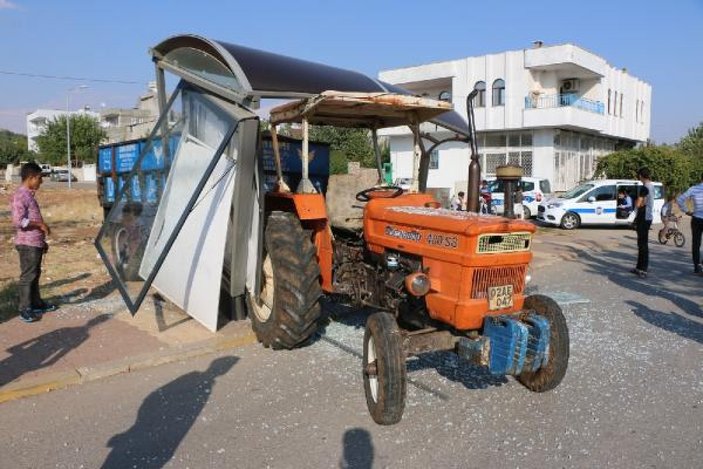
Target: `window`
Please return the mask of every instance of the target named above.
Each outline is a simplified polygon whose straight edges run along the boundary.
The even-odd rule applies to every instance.
[[[617,116],[617,108],[618,94],[616,90],[614,93],[613,113],[614,116]]]
[[[497,167],[505,164],[506,155],[503,153],[496,154],[487,154],[486,157],[485,174],[494,174]]]
[[[540,181],[540,189],[544,194],[548,194],[551,193],[551,189],[549,180],[545,179],[541,180]]]
[[[493,82],[492,91],[492,106],[505,106],[505,83],[503,79],[498,79]]]
[[[521,138],[522,138],[521,142],[523,147],[531,147],[532,145],[532,134],[530,133],[523,133]]]
[[[433,150],[430,154],[429,170],[430,169],[438,169],[439,163],[439,151],[437,150]]]
[[[449,91],[445,90],[440,92],[438,98],[440,101],[451,102],[451,94]]]
[[[485,147],[506,147],[506,134],[486,134]]]
[[[659,185],[654,185],[653,190],[654,188],[654,199],[659,200],[657,199],[662,199],[664,198],[664,194],[663,187]]]
[[[611,115],[611,89],[608,89],[607,102],[607,109],[608,115]]]
[[[615,189],[616,189],[615,185],[608,185],[604,186],[601,186],[586,194],[579,202],[586,202],[589,198],[594,197],[596,201],[608,201],[615,200],[616,196]]]
[[[619,111],[619,115],[622,119],[623,115],[623,100],[624,96],[622,92],[620,95]]]
[[[520,134],[511,134],[508,136],[509,146],[514,147],[519,147],[520,145]]]
[[[474,107],[481,108],[485,107],[485,95],[486,85],[484,81],[478,81],[474,86],[474,90],[477,90],[478,92],[474,99]]]

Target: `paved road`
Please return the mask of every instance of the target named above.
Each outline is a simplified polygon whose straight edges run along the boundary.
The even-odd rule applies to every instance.
[[[699,467],[703,454],[703,314],[701,307],[702,278],[690,275],[689,250],[652,244],[651,276],[644,281],[628,273],[635,259],[633,231],[593,229],[570,233],[551,229],[537,238],[532,290],[550,294],[562,302],[571,333],[571,362],[565,381],[553,393],[532,394],[511,378],[496,378],[456,360],[451,354],[434,354],[410,361],[408,404],[402,423],[391,427],[376,426],[367,414],[360,371],[363,315],[350,314],[329,325],[321,339],[304,349],[278,353],[252,345],[229,355],[208,357],[159,367],[0,405],[2,467],[227,467],[659,467]]]

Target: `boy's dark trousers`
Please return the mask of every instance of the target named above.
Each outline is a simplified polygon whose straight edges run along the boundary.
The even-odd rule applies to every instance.
[[[638,215],[635,221],[637,235],[638,255],[636,268],[647,273],[648,267],[649,256],[648,247],[648,238],[650,227],[652,223],[652,220],[645,220],[644,216]]]
[[[692,242],[692,257],[694,265],[694,269],[697,269],[700,264],[700,253],[701,241],[703,234],[703,218],[696,217],[692,217],[691,220]]]
[[[41,264],[44,250],[38,247],[23,245],[15,245],[20,257],[20,268],[21,272],[18,285],[19,295],[19,310],[22,311],[33,308],[38,308],[42,306],[43,302],[40,295],[39,286],[39,280],[41,273]]]

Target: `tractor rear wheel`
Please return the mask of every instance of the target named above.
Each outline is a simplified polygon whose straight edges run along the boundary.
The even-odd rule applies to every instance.
[[[248,294],[249,314],[253,329],[258,339],[264,346],[276,349],[291,349],[306,341],[316,332],[321,311],[319,300],[322,293],[320,283],[320,271],[316,256],[316,252],[309,235],[305,234],[299,221],[292,213],[275,211],[268,216],[265,232],[265,248],[261,289],[257,295]]]
[[[543,295],[533,295],[525,298],[524,309],[531,310],[547,319],[550,327],[550,339],[547,363],[535,372],[524,372],[517,376],[518,380],[529,389],[535,392],[543,392],[553,389],[560,384],[565,375],[568,366],[569,352],[569,336],[567,324],[560,307],[553,299]]]
[[[363,379],[368,409],[374,421],[382,425],[388,425],[397,423],[401,420],[404,409],[407,385],[406,378],[407,373],[401,333],[394,316],[384,312],[378,312],[369,316],[366,325],[363,348]]]

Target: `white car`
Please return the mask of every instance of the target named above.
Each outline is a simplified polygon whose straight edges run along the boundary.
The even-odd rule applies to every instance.
[[[582,225],[627,225],[633,222],[635,217],[635,209],[624,217],[617,213],[617,195],[620,190],[624,190],[631,198],[633,207],[636,201],[638,188],[642,183],[635,180],[623,180],[608,179],[588,181],[556,197],[550,197],[539,204],[537,219],[542,222],[569,230],[574,229]],[[654,190],[653,223],[659,223],[661,209],[664,203],[664,193],[662,183],[654,181],[653,186]]]
[[[524,218],[527,219],[537,214],[539,204],[551,194],[551,187],[550,182],[547,178],[535,177],[523,177],[521,180],[521,187],[523,195],[523,206]],[[501,215],[504,210],[504,188],[502,182],[493,178],[487,179],[489,190],[491,193],[491,202],[492,208],[496,214]]]

